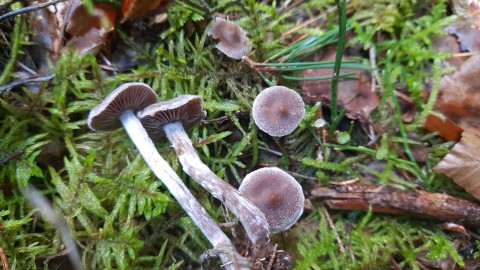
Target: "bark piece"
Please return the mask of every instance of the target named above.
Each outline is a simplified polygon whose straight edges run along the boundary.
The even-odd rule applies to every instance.
[[[468,226],[480,226],[480,206],[472,202],[447,195],[416,190],[402,190],[390,187],[382,186],[352,185],[345,185],[343,186],[336,186],[332,189],[328,188],[319,188],[312,190],[311,194],[313,198],[323,199],[326,205],[332,209],[343,210],[357,210],[368,211],[370,206],[374,212],[387,214],[412,216],[417,218],[456,222]]]

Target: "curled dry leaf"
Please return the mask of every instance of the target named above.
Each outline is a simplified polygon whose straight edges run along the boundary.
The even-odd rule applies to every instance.
[[[426,130],[433,132],[438,132],[439,136],[448,141],[456,141],[460,140],[463,129],[449,119],[441,119],[440,117],[433,115],[429,115],[426,119],[422,126]]]
[[[434,167],[434,171],[442,173],[452,178],[454,182],[465,189],[465,190],[476,198],[480,200],[480,157],[478,154],[478,149],[480,149],[480,135],[474,132],[464,131],[462,135],[462,138],[443,159],[438,165]]]
[[[165,9],[170,4],[171,0],[122,0],[122,15],[123,17],[121,21],[122,23],[130,19],[141,19],[160,11]]]
[[[338,107],[347,109],[346,116],[352,119],[361,119],[364,117],[368,118],[369,115],[376,109],[379,104],[379,99],[377,95],[371,91],[371,81],[370,76],[367,72],[355,70],[350,70],[344,69],[341,74],[355,72],[359,79],[340,79],[338,86]],[[331,80],[317,80],[315,81],[304,81],[301,87],[303,94],[306,103],[313,104],[317,102],[321,102],[329,107],[331,102]],[[334,73],[332,69],[316,69],[314,70],[308,70],[303,73],[304,78],[313,77],[330,76]]]
[[[458,123],[464,129],[480,127],[480,80],[478,79],[480,76],[480,55],[474,55],[464,62],[459,70],[452,74],[441,78],[439,88],[439,97],[437,101],[436,110],[443,114],[453,121]]]
[[[480,1],[478,0],[452,0],[452,8],[455,14],[459,15],[460,16],[471,24],[473,27],[480,28]]]
[[[458,43],[459,41],[462,51],[469,51],[473,52],[476,51],[480,51],[480,29],[476,27],[472,27],[468,21],[464,20],[460,20],[455,22],[448,26],[445,30],[450,34],[455,35],[458,39]],[[480,19],[479,22],[480,25]]]
[[[72,37],[67,43],[67,47],[72,47],[79,52],[84,55],[90,52],[97,53],[106,42],[110,33],[114,30],[115,23],[117,14],[115,9],[111,6],[106,4],[95,4],[94,9],[91,15],[83,4],[73,6],[73,3],[68,18],[68,22],[66,30]]]

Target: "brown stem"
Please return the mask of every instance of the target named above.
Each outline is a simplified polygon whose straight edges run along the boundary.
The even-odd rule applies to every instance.
[[[314,198],[323,199],[326,205],[332,209],[345,210],[357,210],[368,211],[371,207],[374,212],[398,215],[406,215],[424,219],[430,219],[455,222],[469,226],[480,226],[480,206],[472,202],[447,195],[423,191],[405,190],[400,190],[395,188],[383,186],[351,185],[345,185],[341,186],[335,186],[334,189],[326,188],[319,188],[312,190],[311,194]]]

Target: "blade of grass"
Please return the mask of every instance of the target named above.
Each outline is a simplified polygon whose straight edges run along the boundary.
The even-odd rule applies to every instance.
[[[332,81],[331,104],[331,115],[332,123],[336,123],[331,125],[329,130],[330,136],[333,136],[335,129],[336,131],[337,126],[340,121],[337,119],[338,115],[337,109],[338,87],[338,82],[339,76],[346,39],[346,0],[336,0],[339,19],[339,35],[337,45],[337,52],[335,62],[333,77]]]

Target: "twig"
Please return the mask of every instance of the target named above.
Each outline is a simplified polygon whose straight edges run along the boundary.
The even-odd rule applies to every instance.
[[[55,74],[50,75],[45,77],[32,78],[17,80],[8,84],[4,85],[5,86],[0,86],[0,94],[14,87],[25,84],[29,83],[48,82],[52,80],[55,76]]]
[[[21,14],[30,12],[34,11],[53,5],[63,2],[67,1],[69,0],[56,0],[56,1],[44,3],[19,9],[5,14],[1,16],[0,17],[0,22],[1,22],[7,19]]]
[[[10,267],[9,266],[7,257],[5,251],[1,245],[0,247],[0,257],[2,264],[3,270],[10,270]]]
[[[328,188],[319,188],[312,190],[311,194],[314,198],[323,199],[325,204],[331,209],[344,210],[360,210],[367,211],[371,208],[373,212],[390,214],[395,215],[405,215],[423,219],[429,219],[454,222],[469,226],[480,226],[480,206],[470,201],[454,197],[444,194],[432,193],[424,191],[406,190],[402,190],[391,187],[381,186],[353,185],[345,185],[343,186],[336,186],[332,189]]]
[[[330,227],[334,234],[340,249],[340,252],[345,253],[345,249],[341,240],[336,230],[335,226],[331,217],[329,213],[327,208],[324,208],[325,215]]]
[[[277,248],[278,248],[278,244],[276,244],[274,245],[274,249],[273,251],[267,267],[266,270],[271,270],[273,266],[273,264],[276,258]]]
[[[24,152],[25,151],[21,150],[16,153],[12,154],[9,156],[5,158],[0,160],[0,165],[3,164],[4,164],[15,158],[17,158],[24,154]]]
[[[76,270],[84,269],[82,264],[78,250],[76,244],[63,220],[58,213],[54,210],[52,206],[45,197],[39,191],[32,187],[27,187],[22,190],[22,192],[32,205],[39,210],[42,215],[55,227],[59,230],[62,239],[65,246],[68,251],[69,249],[68,255],[70,259],[73,269],[78,269]]]

